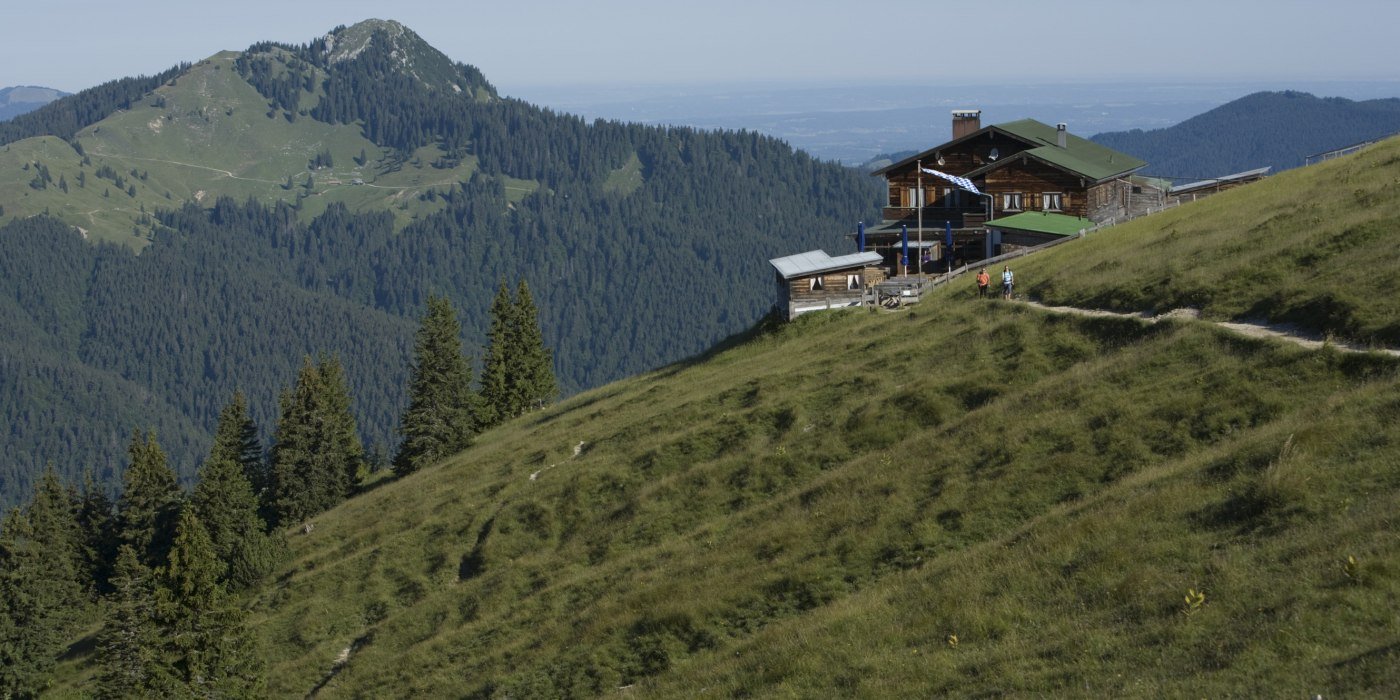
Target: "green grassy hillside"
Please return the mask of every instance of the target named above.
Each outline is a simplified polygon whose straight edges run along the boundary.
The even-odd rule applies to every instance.
[[[1117,310],[1166,310],[1186,306],[1198,308],[1210,319],[1251,318],[1296,324],[1310,330],[1364,342],[1400,346],[1400,249],[1396,245],[1396,231],[1400,229],[1400,139],[1390,139],[1350,157],[1280,174],[1258,184],[1242,187],[1117,227],[1093,246],[1065,245],[1023,265],[1017,281],[1031,294],[1049,302]]]
[[[630,690],[649,697],[922,697],[939,695],[1246,696],[1388,697],[1400,686],[1396,611],[1400,592],[1400,451],[1400,360],[1244,339],[1201,321],[1140,321],[1053,315],[948,288],[908,311],[816,314],[754,332],[702,358],[595,390],[486,434],[467,452],[404,479],[377,481],[368,492],[290,534],[291,560],[248,600],[277,696],[578,697]],[[1241,253],[1239,222],[1350,171],[1354,183],[1389,182],[1391,144],[1349,161],[1288,175],[1075,242],[1020,266],[1035,288],[1058,300],[1115,300],[1162,259],[1179,271],[1134,299],[1167,307],[1195,279],[1245,278],[1290,257],[1288,241],[1312,241],[1319,228],[1309,217],[1276,217],[1265,253]],[[1276,289],[1305,296],[1348,274],[1349,255],[1385,259],[1387,238],[1369,235],[1341,255],[1321,256],[1302,273],[1278,272]],[[1267,286],[1213,285],[1206,313],[1227,316],[1255,307]],[[1362,287],[1355,300],[1358,318],[1379,318],[1393,302]],[[66,666],[77,683],[92,670],[77,658]],[[1365,224],[1343,217],[1340,232]]]
[[[303,220],[309,220],[337,201],[356,211],[393,211],[400,226],[441,207],[439,200],[419,198],[430,190],[445,191],[470,178],[477,166],[472,157],[448,165],[435,145],[399,157],[367,140],[357,125],[329,124],[273,107],[233,68],[237,52],[222,52],[198,63],[134,105],[80,131],[75,138],[83,154],[61,139],[49,136],[26,139],[0,147],[0,220],[49,212],[96,238],[142,248],[150,241],[150,220],[143,214],[178,207],[187,200],[210,205],[220,196],[299,203]],[[517,201],[536,188],[534,182],[508,182],[508,194]],[[304,91],[299,102],[306,111],[320,99],[318,78],[314,91]],[[40,165],[46,166],[51,182],[31,188]],[[333,165],[312,168],[312,160],[329,153]],[[106,167],[119,178],[98,176]]]

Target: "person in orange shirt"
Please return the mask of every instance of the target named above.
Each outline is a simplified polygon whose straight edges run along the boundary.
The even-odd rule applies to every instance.
[[[988,295],[990,282],[990,277],[985,268],[982,268],[976,277],[979,297],[984,298]]]

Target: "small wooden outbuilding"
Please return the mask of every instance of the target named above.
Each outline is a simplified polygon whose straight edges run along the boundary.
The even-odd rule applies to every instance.
[[[779,296],[774,308],[786,315],[788,321],[807,311],[860,306],[866,298],[868,288],[885,279],[885,270],[880,267],[882,256],[872,250],[832,258],[821,249],[769,260],[776,271]]]

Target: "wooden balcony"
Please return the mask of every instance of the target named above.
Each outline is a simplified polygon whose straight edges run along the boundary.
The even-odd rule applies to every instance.
[[[922,209],[923,228],[928,229],[942,228],[945,222],[951,222],[954,229],[979,227],[986,222],[986,206],[974,206],[955,208],[936,206],[927,206]],[[912,226],[919,220],[919,209],[914,207],[886,207],[882,209],[883,223],[906,224]]]

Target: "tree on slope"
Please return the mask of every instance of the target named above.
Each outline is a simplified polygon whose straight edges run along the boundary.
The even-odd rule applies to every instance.
[[[168,465],[165,453],[157,442],[154,433],[143,434],[138,431],[133,436],[129,449],[131,463],[124,476],[124,488],[118,503],[117,536],[119,543],[131,546],[145,566],[153,569],[164,564],[172,536],[175,517],[178,513],[183,495],[173,471]]]
[[[333,359],[323,359],[314,365],[307,357],[293,388],[283,393],[281,400],[281,414],[274,439],[271,470],[275,521],[283,526],[305,519],[331,508],[347,498],[358,481],[363,464],[363,452],[350,409],[350,398],[340,363]]]
[[[253,640],[243,622],[243,614],[230,599],[219,580],[223,566],[216,557],[212,541],[191,505],[181,510],[167,566],[161,572],[161,587],[157,592],[157,615],[171,649],[169,654],[176,679],[190,695],[197,697],[259,697],[264,680]]]
[[[471,370],[461,351],[460,326],[450,301],[444,297],[429,297],[427,310],[417,333],[409,390],[409,405],[402,417],[399,430],[404,439],[393,461],[395,472],[402,476],[468,447],[477,431],[478,398],[471,388]]]
[[[98,675],[98,696],[106,698],[168,697],[174,694],[175,682],[164,652],[165,639],[156,620],[155,590],[152,572],[142,564],[134,548],[129,545],[120,545],[111,577],[112,589],[103,628],[99,635],[97,647]]]
[[[506,286],[501,285],[491,307],[492,318],[482,376],[483,416],[487,425],[495,425],[518,416],[553,399],[558,393],[552,366],[552,355],[544,344],[538,321],[538,312],[526,283],[521,281],[513,301]]]
[[[0,697],[34,697],[46,688],[54,665],[89,605],[86,587],[80,579],[81,556],[78,547],[78,530],[66,490],[51,467],[45,473],[28,508],[10,510],[0,528]]]
[[[205,525],[217,560],[220,564],[219,580],[232,589],[244,588],[262,578],[271,568],[275,560],[273,541],[266,532],[266,524],[259,514],[257,500],[241,466],[223,454],[216,452],[201,468],[198,483],[191,497],[191,502],[198,517]]]
[[[240,466],[255,496],[262,505],[268,493],[270,478],[265,464],[256,426],[249,415],[246,399],[241,391],[236,393],[220,413],[209,458],[229,460]]]
[[[519,376],[517,386],[527,410],[547,404],[557,396],[558,390],[552,366],[552,352],[545,346],[538,319],[538,311],[526,282],[522,279],[517,288],[515,301],[516,345],[517,365]]]

